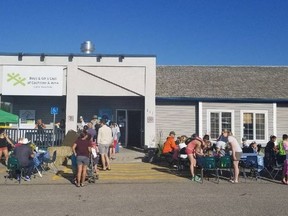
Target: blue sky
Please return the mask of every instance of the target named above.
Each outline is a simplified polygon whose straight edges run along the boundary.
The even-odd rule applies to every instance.
[[[288,55],[288,0],[282,0],[0,0],[0,52],[9,53],[19,52],[30,53],[46,53],[53,54],[80,53],[80,44],[87,39],[93,41],[96,49],[95,54],[124,54],[157,55],[157,65],[287,65]]]

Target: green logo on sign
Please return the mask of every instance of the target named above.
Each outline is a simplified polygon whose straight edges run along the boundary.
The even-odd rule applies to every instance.
[[[24,80],[25,82],[26,78],[21,78],[18,72],[16,75],[15,73],[9,74],[11,73],[8,73],[8,77],[7,81],[10,82],[10,81],[15,83],[12,84],[15,86],[19,84],[25,86]]]

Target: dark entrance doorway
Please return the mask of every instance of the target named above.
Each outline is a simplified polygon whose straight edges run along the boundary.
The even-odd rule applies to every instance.
[[[128,109],[128,139],[127,146],[130,147],[139,147],[139,148],[143,147],[143,136],[144,134],[142,116],[142,112],[140,111],[131,110],[130,112]]]

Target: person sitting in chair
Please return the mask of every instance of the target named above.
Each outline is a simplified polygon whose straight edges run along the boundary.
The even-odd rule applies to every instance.
[[[24,168],[24,176],[25,176],[24,180],[29,181],[30,181],[31,176],[34,166],[33,158],[34,156],[33,150],[31,149],[30,145],[28,145],[29,142],[27,138],[25,138],[22,142],[22,144],[14,149],[14,157],[18,159],[20,167],[23,168]],[[21,176],[18,176],[18,178],[21,178]]]
[[[168,136],[165,143],[164,144],[163,148],[162,153],[167,159],[169,163],[169,165],[173,165],[173,156],[176,151],[178,148],[175,141],[175,132],[173,131],[171,131]]]
[[[276,159],[279,165],[280,164],[284,164],[284,162],[286,158],[286,154],[283,144],[284,141],[288,139],[288,135],[287,134],[283,134],[282,136],[282,140],[278,143],[277,150]]]
[[[266,168],[267,166],[270,170],[276,163],[276,153],[277,149],[275,144],[277,137],[275,135],[271,135],[270,138],[269,142],[266,144],[265,151],[265,156],[264,158]]]
[[[257,143],[254,141],[250,143],[249,148],[251,148],[252,150],[251,149],[251,153],[252,151],[253,150],[253,153],[258,153],[257,150],[258,152]]]
[[[222,157],[226,155],[225,148],[226,150],[226,143],[222,141],[219,141],[217,142],[216,143],[215,153],[214,156],[218,157]]]

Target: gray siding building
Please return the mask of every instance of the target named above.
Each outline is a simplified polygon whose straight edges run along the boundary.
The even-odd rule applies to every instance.
[[[248,138],[248,143],[252,141],[265,145],[273,133],[280,139],[283,133],[288,133],[288,100],[287,96],[288,90],[288,67],[238,66],[157,66],[156,73],[157,80],[156,91],[156,123],[158,143],[163,143],[170,130],[175,130],[178,135],[190,135],[197,132],[200,136],[208,133],[214,141],[219,135],[223,129],[230,129],[240,142],[242,137]],[[173,121],[167,124],[170,119]]]

